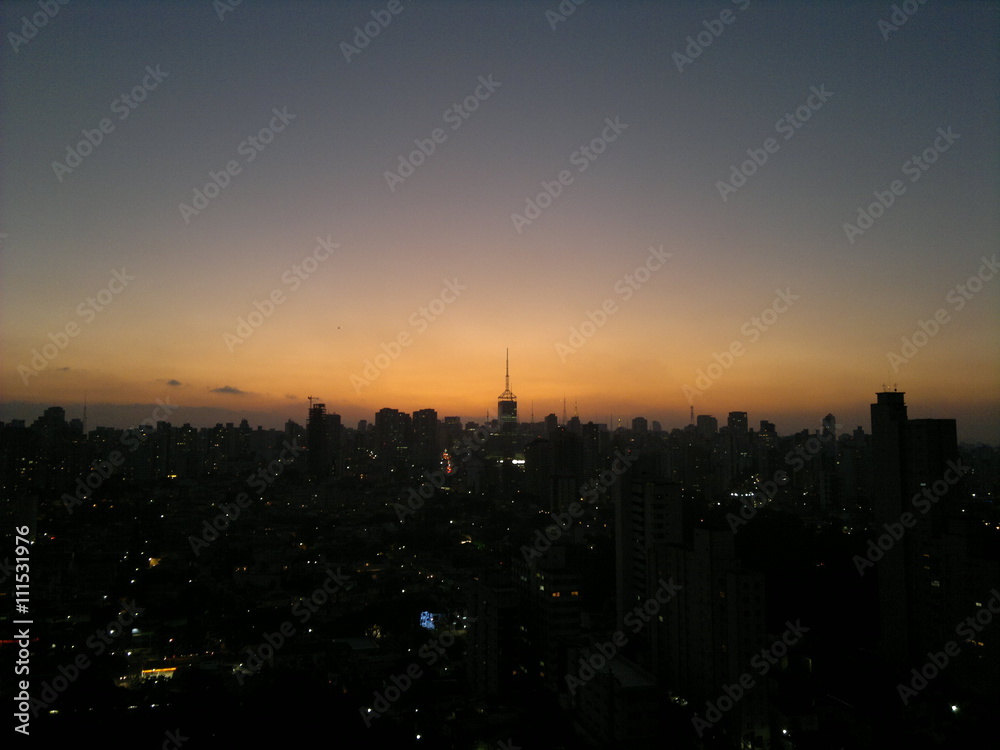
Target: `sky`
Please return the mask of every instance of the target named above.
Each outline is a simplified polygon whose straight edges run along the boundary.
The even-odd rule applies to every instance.
[[[4,2],[2,17],[0,252],[0,419],[32,419],[52,404],[79,418],[86,398],[89,424],[133,425],[160,403],[172,404],[170,421],[205,426],[242,417],[268,428],[305,419],[311,395],[352,425],[385,406],[481,420],[495,416],[507,349],[521,420],[563,411],[615,427],[637,415],[676,428],[696,415],[748,411],[752,427],[767,418],[783,433],[817,428],[827,412],[846,428],[869,427],[869,405],[884,386],[905,391],[911,417],[956,418],[960,440],[1000,443],[1000,283],[998,276],[998,6],[971,2],[583,2],[91,2],[66,3]]]

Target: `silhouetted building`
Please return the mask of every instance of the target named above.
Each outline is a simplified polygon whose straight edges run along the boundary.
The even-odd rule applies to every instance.
[[[326,420],[326,409],[324,403],[311,403],[309,410],[306,429],[307,435],[307,452],[308,470],[311,477],[318,480],[329,476],[331,472],[330,455],[330,437],[328,432],[329,426]]]
[[[552,436],[550,435],[559,427],[557,416],[553,413],[551,413],[545,417],[544,422],[546,435]]]
[[[475,695],[491,697],[511,695],[519,677],[523,677],[519,668],[519,630],[521,621],[518,590],[510,584],[483,581],[476,578],[473,582],[472,604],[469,615],[475,618],[469,645],[468,660],[469,678]]]
[[[708,415],[698,415],[696,423],[697,431],[702,438],[708,440],[718,433],[718,422],[715,417]]]
[[[510,391],[509,364],[509,353],[506,360],[505,377],[505,390],[498,398],[497,412],[500,425],[500,430],[506,432],[514,431],[517,427],[518,422],[517,415],[517,403],[516,396]]]
[[[438,463],[440,459],[439,428],[437,412],[433,409],[421,409],[412,414],[413,436],[413,461],[421,466],[427,466]]]
[[[746,435],[748,432],[748,416],[746,412],[731,412],[728,414],[727,425],[735,434]]]
[[[878,561],[880,624],[880,646],[888,656],[901,661],[912,660],[933,645],[940,629],[933,624],[943,618],[946,591],[942,591],[942,563],[939,539],[960,493],[954,486],[959,478],[951,468],[958,457],[956,424],[954,420],[908,420],[903,392],[877,392],[877,402],[871,405],[872,438],[873,496],[875,520],[879,533],[889,526],[902,528],[904,532]],[[916,518],[911,529],[901,524],[901,516],[908,512]],[[949,476],[956,476],[956,482],[947,481]]]
[[[665,671],[669,688],[690,702],[701,717],[706,717],[706,702],[717,702],[725,686],[735,684],[748,670],[753,660],[766,644],[764,574],[744,570],[734,550],[734,536],[730,528],[694,528],[691,541],[681,546],[671,544],[665,571],[672,581],[684,587],[666,606],[665,622],[659,627],[661,640],[656,662],[657,672]],[[731,738],[746,742],[740,747],[769,747],[769,736],[767,680],[757,680],[719,721]]]

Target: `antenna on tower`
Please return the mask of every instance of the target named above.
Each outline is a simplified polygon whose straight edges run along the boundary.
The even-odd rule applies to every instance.
[[[86,441],[88,435],[87,426],[87,392],[85,391],[84,403],[83,414],[83,426],[84,438]]]
[[[531,404],[531,423],[534,424],[535,420],[534,421],[533,401],[532,399]]]
[[[566,400],[564,395],[563,402],[562,418],[562,422],[564,425],[567,423],[566,410]]]
[[[694,410],[693,404],[691,404],[690,409],[690,425],[694,425],[695,421]]]

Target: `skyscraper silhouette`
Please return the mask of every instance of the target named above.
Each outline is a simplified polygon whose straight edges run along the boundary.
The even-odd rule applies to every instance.
[[[943,601],[941,584],[939,540],[950,506],[954,506],[958,492],[948,488],[944,476],[958,456],[956,420],[929,419],[909,420],[903,392],[877,392],[877,402],[871,405],[872,438],[873,498],[876,525],[881,529],[899,525],[904,512],[913,515],[917,520],[878,562],[881,649],[892,658],[904,661],[913,659],[940,639],[942,635],[933,632],[930,623],[942,618]],[[920,513],[913,499],[936,482],[945,485],[947,492],[928,505],[928,513]]]
[[[518,424],[517,411],[517,403],[516,396],[510,391],[509,364],[509,350],[507,350],[505,377],[505,390],[498,398],[497,413],[501,431],[507,432],[515,430]]]
[[[317,480],[329,475],[330,471],[329,456],[329,442],[328,427],[326,416],[325,403],[311,403],[308,414],[307,429],[308,468],[310,476]]]

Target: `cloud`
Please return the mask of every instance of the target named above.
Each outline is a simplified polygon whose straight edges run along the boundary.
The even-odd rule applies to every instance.
[[[290,394],[285,394],[285,398],[289,400],[298,400],[298,397],[294,395]]]
[[[177,379],[172,379],[165,382],[169,386],[181,386],[182,384],[181,382],[176,380]]]
[[[249,393],[232,386],[227,385],[219,388],[210,389],[210,392],[227,394],[236,395],[246,395]]]

